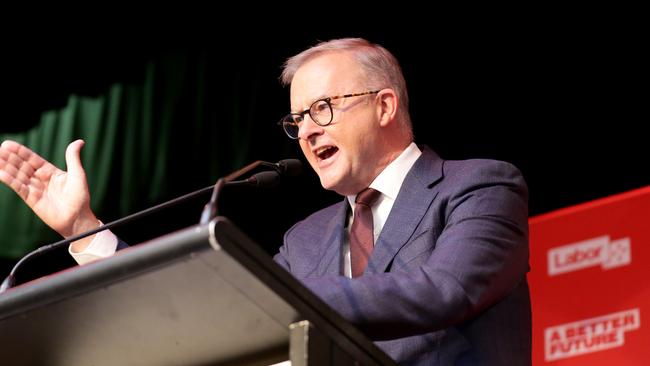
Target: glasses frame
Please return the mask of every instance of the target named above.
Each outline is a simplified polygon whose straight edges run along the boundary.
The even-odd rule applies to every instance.
[[[322,127],[329,125],[333,120],[333,109],[330,101],[337,99],[341,99],[353,97],[366,95],[375,94],[379,92],[384,89],[378,89],[380,90],[375,90],[358,93],[354,93],[334,96],[323,98],[316,100],[311,104],[309,108],[301,112],[294,113],[290,113],[283,117],[277,124],[283,127],[283,129],[289,138],[298,140],[299,136],[292,136],[288,131],[286,125],[292,125],[299,128],[298,123],[285,121],[291,117],[298,116],[303,120],[305,115],[308,113],[313,122]],[[326,123],[322,123],[317,121],[312,114],[312,110],[317,103],[325,101],[330,111],[330,118]]]

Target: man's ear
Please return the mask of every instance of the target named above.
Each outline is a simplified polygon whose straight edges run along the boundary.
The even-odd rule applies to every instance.
[[[379,91],[376,97],[378,102],[377,107],[378,118],[381,126],[383,127],[387,126],[394,121],[397,114],[399,103],[398,97],[395,91],[390,88],[386,88]]]

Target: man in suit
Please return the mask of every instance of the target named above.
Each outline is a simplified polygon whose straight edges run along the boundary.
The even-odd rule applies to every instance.
[[[397,60],[384,48],[361,39],[341,39],[322,43],[288,59],[281,79],[291,87],[291,113],[280,121],[288,136],[298,140],[304,154],[325,188],[345,196],[344,201],[312,214],[289,230],[275,260],[366,334],[399,363],[417,365],[530,365],[530,306],[526,275],[528,268],[527,189],[520,172],[507,163],[487,160],[445,161],[427,147],[414,145],[405,83]],[[98,222],[88,205],[88,191],[79,157],[82,142],[73,142],[66,153],[68,173],[59,170],[23,146],[6,141],[0,149],[0,180],[12,187],[43,220],[65,237],[96,227]],[[118,239],[106,232],[73,244],[70,251],[80,263],[114,253]]]
[[[444,161],[427,147],[417,147],[413,142],[405,83],[398,63],[386,49],[359,39],[343,39],[322,43],[288,60],[282,76],[283,83],[291,85],[291,113],[282,122],[288,135],[298,140],[304,154],[325,187],[347,197],[344,201],[315,213],[289,230],[275,259],[329,304],[373,339],[393,358],[402,363],[432,365],[530,365],[530,306],[526,275],[528,267],[527,188],[519,172],[507,163],[483,160]],[[355,197],[369,187],[381,192],[372,207],[374,245],[361,272],[355,271],[354,228]]]

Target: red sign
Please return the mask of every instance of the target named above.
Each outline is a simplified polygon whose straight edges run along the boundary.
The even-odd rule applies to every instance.
[[[650,365],[650,187],[644,188],[530,218],[531,267],[530,280],[533,316],[533,365],[542,365]]]

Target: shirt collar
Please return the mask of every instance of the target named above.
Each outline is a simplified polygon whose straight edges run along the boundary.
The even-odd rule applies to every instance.
[[[402,184],[409,171],[415,163],[422,153],[415,143],[411,141],[411,144],[376,177],[370,185],[369,187],[379,191],[385,196],[394,201],[396,199]],[[348,201],[353,208],[357,194],[347,196]]]

